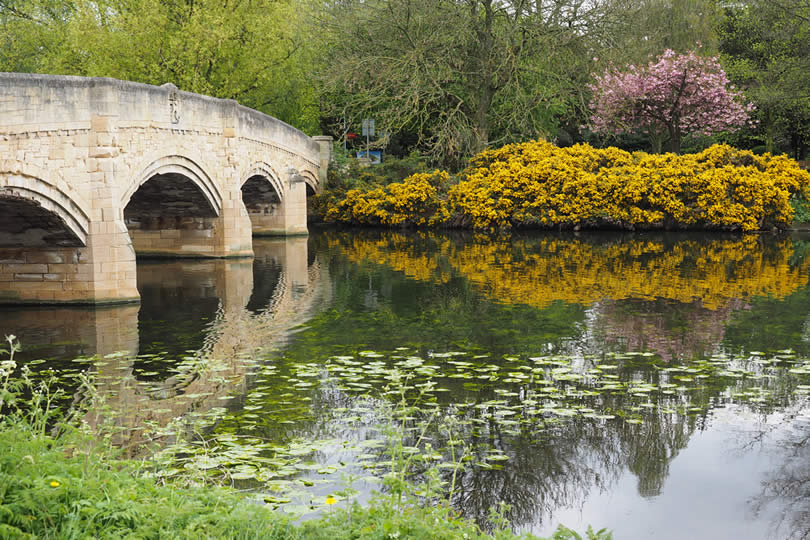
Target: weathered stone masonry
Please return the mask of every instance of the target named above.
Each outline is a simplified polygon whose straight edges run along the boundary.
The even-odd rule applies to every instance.
[[[181,256],[230,257],[252,255],[251,234],[306,234],[306,191],[320,191],[328,140],[316,141],[278,120],[230,101],[178,91],[172,84],[159,87],[110,79],[0,73],[0,302],[58,302],[97,303],[137,301],[135,254]]]

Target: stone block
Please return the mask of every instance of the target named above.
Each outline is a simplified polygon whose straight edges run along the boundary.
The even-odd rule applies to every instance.
[[[15,280],[12,285],[14,289],[22,291],[28,291],[35,290],[39,288],[43,288],[43,290],[46,290],[46,283],[42,280],[42,276],[40,274],[37,280],[32,278],[24,280],[19,278],[15,275]]]
[[[65,257],[62,253],[46,251],[32,251],[25,253],[25,262],[30,263],[36,263],[57,264],[65,262]]]
[[[88,151],[88,156],[91,158],[96,158],[100,159],[113,158],[119,156],[120,152],[118,148],[114,147],[100,146],[92,148]]]
[[[23,264],[10,264],[5,267],[5,271],[10,272],[17,274],[42,274],[47,272],[48,268],[47,264],[31,264],[25,263]]]
[[[91,130],[98,132],[107,132],[111,131],[112,127],[112,123],[110,117],[106,116],[93,115],[91,118]]]
[[[78,271],[78,265],[72,264],[48,264],[48,273],[73,274]]]
[[[119,212],[118,208],[108,206],[102,208],[102,220],[106,222],[110,222],[115,221],[119,218]]]
[[[68,281],[63,284],[63,289],[67,291],[86,291],[92,289],[90,282],[86,281]]]

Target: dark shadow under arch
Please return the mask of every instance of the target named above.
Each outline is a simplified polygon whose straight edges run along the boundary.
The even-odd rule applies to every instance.
[[[241,188],[243,201],[249,214],[270,215],[274,214],[281,203],[281,195],[278,191],[274,183],[266,176],[259,174],[253,174],[244,183]]]
[[[129,228],[154,229],[158,228],[165,229],[184,228],[184,224],[192,226],[195,222],[199,226],[201,218],[217,218],[218,212],[193,180],[179,173],[156,174],[141,185],[132,195],[124,210],[124,218]]]
[[[85,245],[85,240],[78,235],[66,222],[60,215],[44,207],[36,200],[21,196],[0,191],[0,247],[5,248],[15,247],[44,248],[81,247]]]

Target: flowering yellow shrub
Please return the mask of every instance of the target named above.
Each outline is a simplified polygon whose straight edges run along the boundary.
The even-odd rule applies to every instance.
[[[446,219],[445,209],[439,196],[439,189],[450,181],[447,172],[437,170],[430,173],[418,173],[408,177],[400,183],[394,183],[368,191],[354,189],[347,192],[345,198],[327,209],[325,219],[329,221],[375,225],[398,226],[433,226]]]
[[[785,228],[791,224],[793,213],[789,200],[793,193],[810,194],[810,173],[800,169],[795,161],[784,156],[759,155],[722,145],[715,145],[699,153],[686,155],[630,153],[614,148],[596,149],[588,145],[558,148],[541,140],[486,150],[472,158],[459,183],[448,188],[448,174],[438,171],[416,174],[399,183],[368,191],[351,190],[343,200],[329,208],[326,215],[328,221],[377,225],[458,226],[480,229],[500,229],[514,227],[556,227],[689,228],[698,228],[751,231],[771,227]]]

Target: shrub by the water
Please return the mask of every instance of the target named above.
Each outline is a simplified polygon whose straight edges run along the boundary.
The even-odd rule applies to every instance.
[[[698,153],[687,155],[631,153],[615,148],[597,149],[587,145],[558,148],[546,142],[534,141],[485,151],[473,157],[458,183],[451,184],[448,174],[441,171],[415,174],[400,182],[374,188],[348,190],[342,199],[332,200],[323,214],[327,221],[351,224],[393,226],[439,226],[481,229],[506,229],[514,227],[561,228],[688,229],[710,229],[747,231],[790,227],[794,214],[790,196],[806,196],[810,191],[810,173],[801,169],[795,161],[785,156],[757,155],[725,145],[716,145]]]
[[[372,166],[365,165],[360,161],[351,157],[342,147],[336,145],[333,152],[333,158],[328,171],[328,189],[323,193],[311,197],[308,202],[310,212],[313,217],[323,219],[327,211],[345,197],[347,192],[351,190],[369,191],[381,186],[403,181],[401,179],[428,171],[426,158],[416,153],[400,158],[386,156],[384,161],[380,164]]]
[[[325,221],[395,226],[409,225],[422,226],[433,226],[441,224],[448,219],[447,206],[441,195],[445,190],[450,178],[447,172],[437,170],[430,173],[416,173],[398,182],[368,190],[354,189],[348,191],[343,199],[328,207],[325,214]]]

